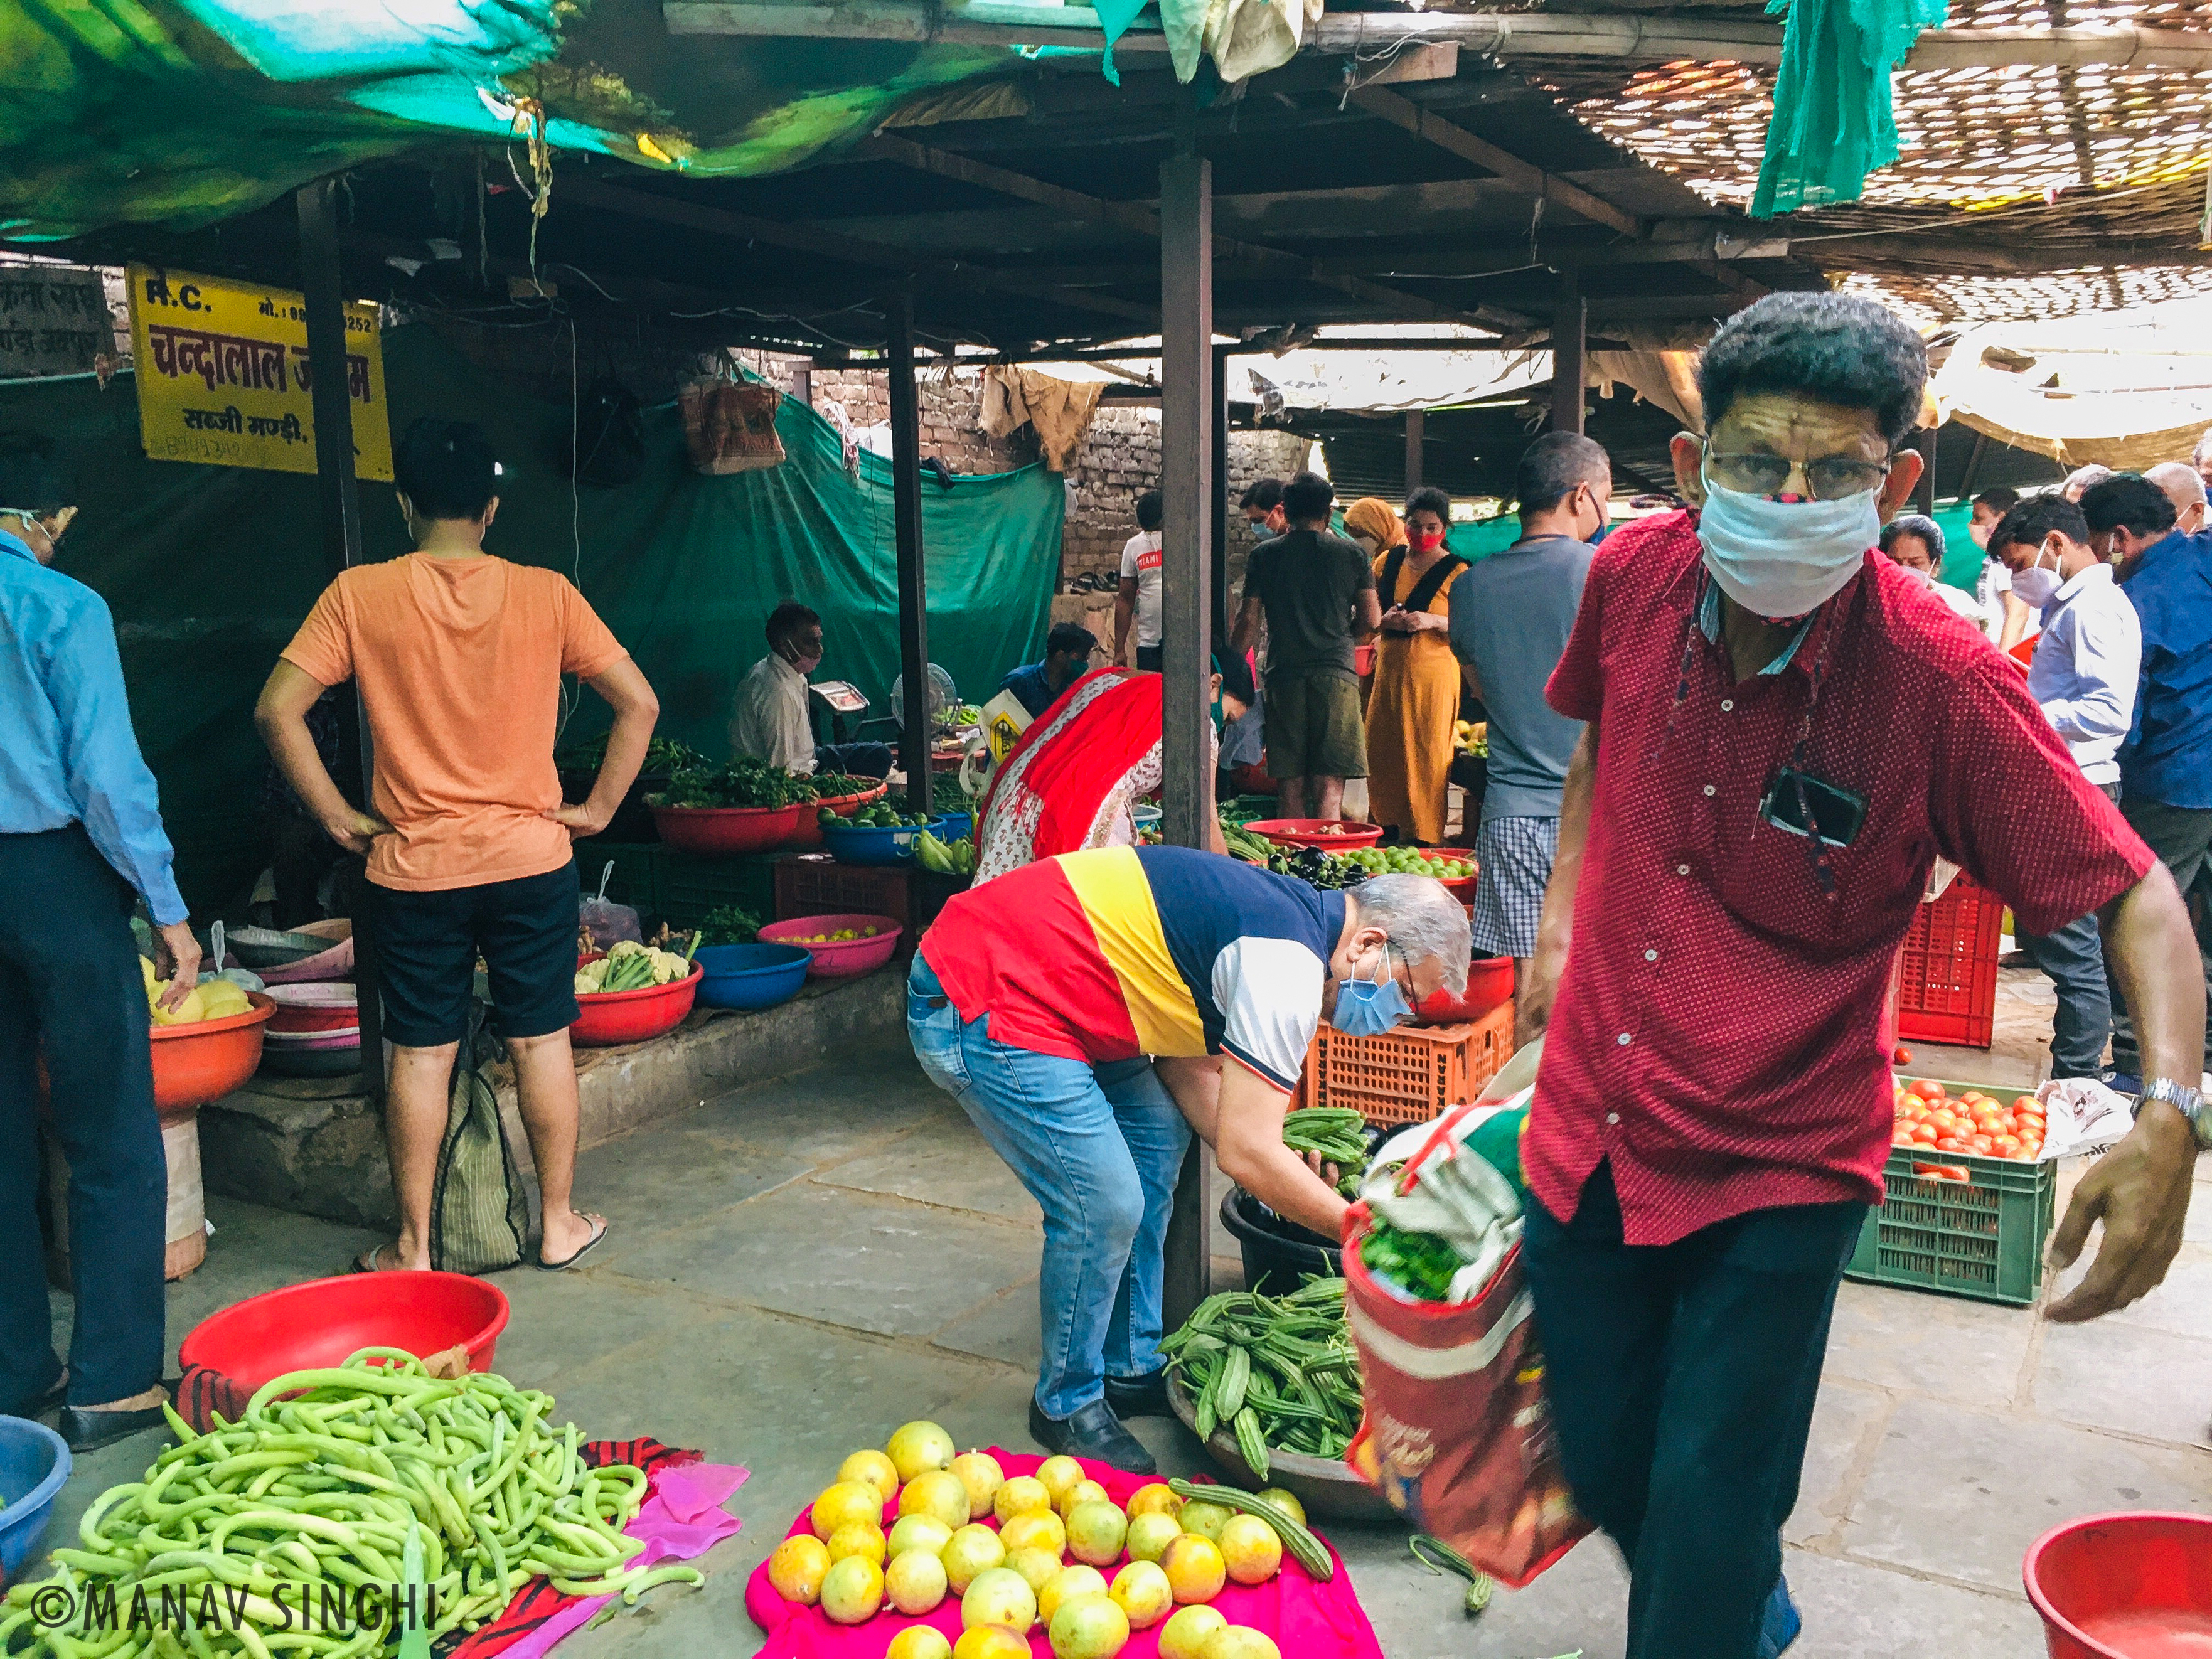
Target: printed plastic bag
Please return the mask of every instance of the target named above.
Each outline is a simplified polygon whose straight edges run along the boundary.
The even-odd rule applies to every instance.
[[[1348,1465],[1385,1495],[1416,1528],[1443,1540],[1478,1569],[1511,1588],[1525,1586],[1591,1529],[1576,1510],[1559,1463],[1521,1255],[1522,1192],[1518,1181],[1517,1139],[1530,1091],[1509,1106],[1463,1105],[1378,1147],[1363,1194],[1347,1218],[1344,1258],[1348,1327],[1359,1355],[1365,1418],[1345,1456]],[[1464,1264],[1452,1277],[1448,1300],[1419,1300],[1368,1267],[1363,1249],[1378,1224],[1447,1241]]]
[[[2126,1135],[2134,1123],[2129,1099],[2092,1078],[2046,1080],[2038,1090],[2036,1098],[2046,1115],[2046,1134],[2039,1158],[2044,1161],[2106,1150]]]

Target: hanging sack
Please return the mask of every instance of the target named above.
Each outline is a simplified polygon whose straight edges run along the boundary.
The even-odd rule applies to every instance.
[[[697,382],[679,389],[678,403],[691,465],[700,472],[715,476],[770,468],[781,465],[787,457],[775,426],[782,395],[775,387],[761,383],[724,380]]]
[[[472,998],[466,1032],[459,1048],[449,1091],[449,1115],[439,1155],[433,1197],[429,1250],[433,1269],[475,1274],[514,1266],[523,1260],[529,1225],[527,1196],[487,1071],[498,1056],[499,1044],[486,1032],[485,1002]]]
[[[1437,1121],[1406,1130],[1377,1149],[1360,1198],[1346,1219],[1346,1319],[1359,1358],[1365,1416],[1345,1460],[1420,1530],[1444,1540],[1480,1571],[1512,1589],[1526,1585],[1591,1529],[1575,1509],[1559,1462],[1521,1251],[1523,1194],[1518,1185],[1517,1133],[1528,1110],[1526,1093],[1512,1106],[1457,1106]],[[1421,1300],[1368,1268],[1363,1250],[1379,1218],[1404,1231],[1440,1237],[1452,1245],[1462,1262],[1443,1300]]]

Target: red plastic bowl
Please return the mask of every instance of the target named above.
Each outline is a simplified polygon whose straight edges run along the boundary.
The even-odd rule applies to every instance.
[[[804,824],[811,823],[817,804],[811,800],[786,807],[698,808],[653,806],[652,810],[661,842],[678,850],[706,854],[732,854],[776,849],[799,842]]]
[[[181,1365],[215,1371],[248,1395],[272,1379],[292,1370],[332,1367],[364,1346],[392,1346],[426,1358],[460,1344],[466,1346],[472,1371],[490,1370],[497,1340],[510,1317],[507,1299],[496,1286],[473,1276],[446,1272],[390,1272],[342,1276],[292,1285],[233,1304],[204,1321],[185,1337],[179,1351]]]
[[[1474,960],[1471,964],[1465,994],[1456,997],[1442,988],[1422,1001],[1416,1011],[1419,1019],[1432,1024],[1454,1024],[1481,1018],[1514,996],[1516,986],[1514,965],[1510,957]]]
[[[1441,860],[1447,859],[1462,861],[1480,867],[1474,851],[1463,848],[1439,848],[1417,849],[1423,859]],[[1476,885],[1477,876],[1454,878],[1437,878],[1444,888],[1464,903],[1471,900]]]
[[[1316,847],[1323,850],[1336,851],[1374,846],[1383,835],[1382,826],[1346,820],[1282,819],[1252,821],[1243,828],[1277,844],[1287,847]]]
[[[2050,1659],[2182,1659],[2212,1650],[2212,1516],[2142,1511],[2077,1518],[2050,1531],[2028,1548],[2022,1573],[2028,1597],[2044,1621]]]
[[[312,982],[277,985],[267,993],[278,1006],[269,1023],[268,1032],[292,1034],[331,1031],[358,1026],[357,988],[351,982]]]
[[[824,843],[818,814],[822,809],[829,809],[841,817],[849,818],[856,815],[862,806],[885,795],[890,787],[887,780],[871,790],[847,796],[822,798],[812,803],[814,810],[805,816],[799,825],[799,838],[794,844],[807,849],[817,848]]]
[[[691,1012],[703,971],[695,961],[686,978],[669,983],[618,992],[578,994],[580,1015],[569,1028],[572,1044],[586,1047],[613,1046],[647,1041],[672,1030]]]
[[[1355,645],[1355,673],[1357,677],[1364,678],[1374,673],[1379,647],[1377,643],[1370,643]]]
[[[157,1112],[165,1117],[178,1118],[237,1089],[251,1078],[261,1061],[264,1027],[276,1012],[276,1004],[267,994],[248,991],[251,1009],[246,1013],[194,1023],[151,1026],[152,1068]]]
[[[762,943],[799,945],[811,954],[809,977],[843,977],[861,975],[884,965],[894,954],[903,929],[893,917],[854,913],[807,916],[775,923],[759,929],[758,939]],[[810,937],[847,929],[863,929],[872,926],[878,929],[875,936],[826,944],[807,943]]]

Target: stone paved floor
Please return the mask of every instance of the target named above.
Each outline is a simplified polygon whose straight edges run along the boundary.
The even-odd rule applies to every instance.
[[[501,1274],[514,1314],[497,1353],[501,1371],[557,1395],[561,1411],[600,1435],[653,1434],[753,1470],[732,1504],[745,1529],[715,1553],[703,1592],[665,1594],[563,1649],[577,1657],[753,1653],[759,1638],[742,1613],[743,1579],[848,1452],[916,1415],[941,1420],[961,1443],[1030,1449],[1023,1428],[1036,1344],[1036,1210],[1012,1178],[891,1036],[806,1074],[736,1092],[585,1155],[580,1200],[612,1215],[615,1232],[586,1272]],[[2043,1651],[2038,1623],[2019,1591],[2019,1565],[2027,1543],[2060,1518],[2104,1509],[2212,1505],[2206,1377],[2212,1370],[2212,1170],[2206,1171],[2185,1255],[2165,1289],[2094,1328],[2057,1328],[2024,1311],[1852,1283],[1842,1293],[1799,1507],[1788,1528],[1790,1576],[1807,1616],[1802,1659],[1924,1653],[1950,1659],[2029,1659]],[[1625,1578],[1609,1545],[1590,1540],[1525,1592],[1500,1595],[1480,1622],[1462,1620],[1455,1584],[1417,1568],[1395,1531],[1334,1530],[1391,1659],[1621,1654]],[[173,1340],[216,1308],[272,1285],[337,1271],[368,1234],[219,1200],[208,1266],[169,1292]],[[1977,1081],[2033,1081],[2043,1033],[2034,975],[2008,975],[1999,1051],[1923,1050],[1917,1070]],[[142,1470],[158,1442],[149,1435],[81,1460],[53,1536],[65,1537],[93,1494]],[[1169,1467],[1194,1467],[1199,1449],[1175,1424],[1136,1425]]]

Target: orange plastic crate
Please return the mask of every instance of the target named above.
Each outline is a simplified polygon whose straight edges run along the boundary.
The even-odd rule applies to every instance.
[[[1372,1125],[1392,1126],[1429,1121],[1449,1106],[1473,1100],[1513,1053],[1514,1003],[1510,999],[1474,1022],[1434,1027],[1404,1025],[1380,1036],[1356,1037],[1322,1023],[1312,1041],[1294,1103],[1297,1106],[1358,1109]]]
[[[1996,895],[1961,873],[1936,901],[1917,905],[1900,954],[1897,978],[1897,1033],[1899,1040],[1932,1042],[1987,1048],[1991,1047],[2003,905]]]

